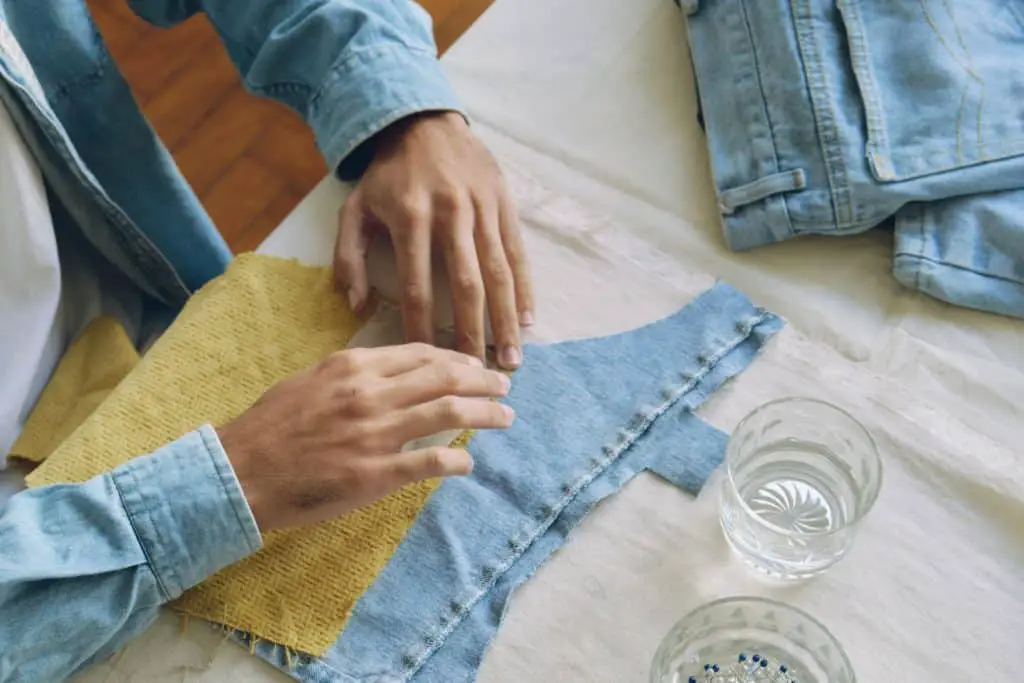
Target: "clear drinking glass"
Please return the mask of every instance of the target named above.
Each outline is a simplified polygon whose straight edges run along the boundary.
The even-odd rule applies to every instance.
[[[663,640],[653,660],[649,681],[655,683],[854,683],[856,679],[853,669],[840,644],[823,625],[801,610],[775,601],[757,598],[736,597],[715,601],[696,609],[678,622]]]
[[[874,504],[881,486],[882,465],[874,442],[868,431],[846,412],[821,400],[789,398],[770,402],[758,408],[743,419],[730,438],[725,459],[727,472],[723,483],[720,519],[726,538],[738,555],[753,567],[778,579],[803,579],[821,573],[839,561],[851,546],[857,526]]]

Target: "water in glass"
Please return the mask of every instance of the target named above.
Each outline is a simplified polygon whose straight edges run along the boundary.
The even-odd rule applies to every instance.
[[[728,449],[720,519],[727,539],[740,557],[759,570],[782,579],[798,579],[816,575],[838,562],[849,549],[858,523],[874,503],[880,483],[881,464],[870,436],[852,417],[831,405],[807,399],[787,399],[762,406],[742,421],[731,438]]]

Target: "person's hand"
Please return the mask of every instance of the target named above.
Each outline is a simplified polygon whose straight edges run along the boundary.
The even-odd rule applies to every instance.
[[[483,368],[476,358],[422,344],[342,351],[273,387],[246,412],[217,431],[261,531],[320,522],[366,505],[403,486],[424,479],[470,473],[473,460],[465,450],[441,447],[401,452],[404,443],[447,430],[509,427],[515,417],[510,407],[484,399],[505,396],[511,381],[501,373]]]
[[[483,359],[485,351],[485,313],[489,312],[499,365],[514,370],[522,361],[519,326],[532,324],[534,311],[528,266],[514,206],[496,161],[470,130],[462,116],[454,113],[433,113],[406,118],[381,133],[373,159],[365,175],[342,207],[334,262],[337,281],[346,292],[351,306],[358,311],[366,303],[369,289],[365,261],[373,230],[383,229],[390,233],[395,249],[401,289],[401,304],[406,340],[433,343],[433,298],[431,274],[431,248],[437,246],[443,252],[451,286],[458,350]]]

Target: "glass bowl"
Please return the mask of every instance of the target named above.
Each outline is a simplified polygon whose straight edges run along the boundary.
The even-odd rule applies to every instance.
[[[649,682],[658,683],[856,683],[856,676],[841,645],[825,626],[803,611],[780,602],[755,597],[735,597],[714,601],[696,609],[681,619],[662,641],[653,660]]]

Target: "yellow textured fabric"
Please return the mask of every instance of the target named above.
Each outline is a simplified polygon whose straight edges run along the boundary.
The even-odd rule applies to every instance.
[[[333,291],[330,271],[269,257],[241,256],[226,273],[192,297],[179,318],[93,414],[28,477],[29,486],[84,480],[115,467],[136,454],[149,452],[204,423],[221,424],[241,413],[275,382],[345,346],[362,324]],[[405,488],[374,505],[318,526],[267,534],[261,552],[227,568],[181,597],[174,606],[183,612],[247,631],[295,650],[320,655],[336,639],[357,600],[387,562],[438,482],[430,481]]]
[[[29,417],[21,434],[11,450],[12,456],[40,463],[61,443],[101,404],[118,384],[139,363],[139,355],[119,322],[115,318],[101,317],[91,323],[73,343],[63,357]]]

